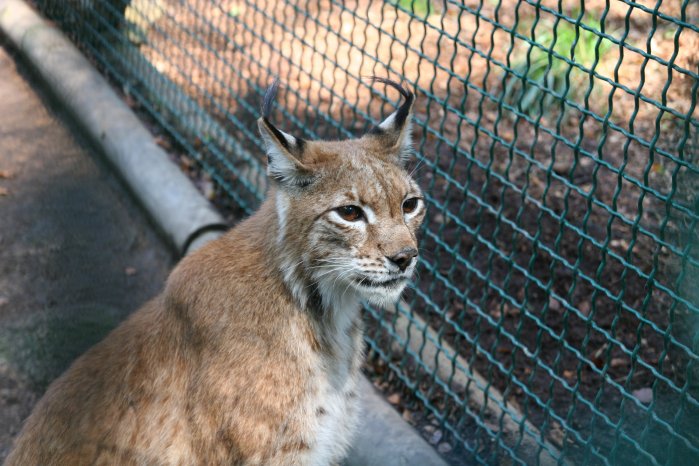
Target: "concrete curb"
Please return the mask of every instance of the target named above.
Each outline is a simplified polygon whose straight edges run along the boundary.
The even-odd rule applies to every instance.
[[[169,159],[166,153],[154,142],[153,137],[128,107],[114,92],[104,79],[61,32],[49,25],[21,0],[0,0],[0,29],[29,62],[53,93],[94,141],[100,145],[108,159],[142,203],[177,251],[184,253],[187,246],[195,240],[198,232],[226,229],[223,219],[198,192],[185,176]]]
[[[221,217],[155,143],[150,133],[116,94],[105,80],[59,30],[49,25],[22,0],[0,0],[0,30],[36,71],[45,84],[76,121],[100,146],[107,157],[159,227],[178,251],[184,254],[221,235],[225,225]],[[364,408],[364,419],[345,466],[387,466],[394,465],[417,466],[447,466],[441,458],[393,409],[373,388],[370,382],[364,378],[361,383]]]

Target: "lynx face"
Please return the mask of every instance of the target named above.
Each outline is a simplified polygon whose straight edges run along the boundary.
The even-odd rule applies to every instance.
[[[363,299],[380,306],[395,303],[415,270],[418,253],[417,231],[424,217],[425,207],[421,191],[403,167],[403,159],[410,151],[410,115],[414,96],[391,81],[379,80],[400,90],[405,98],[403,105],[382,123],[360,139],[341,141],[305,141],[286,134],[272,126],[266,117],[260,119],[259,124],[269,157],[268,174],[273,179],[279,227],[278,243],[283,265],[284,278],[297,299],[304,303],[315,287],[327,304]]]

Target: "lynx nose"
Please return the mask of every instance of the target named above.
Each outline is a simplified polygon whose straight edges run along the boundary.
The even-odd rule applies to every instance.
[[[412,263],[413,259],[417,256],[418,252],[416,248],[404,248],[396,254],[390,257],[387,257],[389,260],[391,262],[398,266],[401,271],[405,271],[406,268]]]

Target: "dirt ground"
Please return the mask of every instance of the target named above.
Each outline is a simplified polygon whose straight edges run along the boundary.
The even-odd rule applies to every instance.
[[[699,275],[696,241],[696,193],[699,188],[699,136],[695,92],[699,33],[689,28],[678,29],[679,2],[661,2],[657,17],[650,14],[655,2],[613,2],[608,12],[603,1],[585,2],[584,25],[601,20],[610,39],[597,39],[587,46],[605,48],[594,61],[562,73],[569,85],[565,102],[544,108],[540,98],[538,113],[502,98],[512,75],[503,71],[535,55],[529,42],[556,28],[561,37],[575,23],[556,16],[558,2],[544,1],[538,15],[529,2],[447,2],[423,22],[384,2],[272,2],[144,0],[127,15],[144,29],[130,32],[130,38],[152,65],[212,115],[234,137],[221,141],[202,124],[189,146],[166,137],[161,140],[206,193],[235,220],[246,212],[232,194],[253,205],[257,202],[245,172],[228,163],[237,156],[234,139],[262,160],[254,127],[262,91],[275,74],[286,84],[278,117],[286,131],[307,137],[337,138],[361,133],[392,109],[391,99],[363,79],[369,75],[401,76],[418,88],[415,143],[422,158],[414,172],[430,197],[422,249],[423,267],[408,302],[468,363],[486,377],[559,447],[596,462],[608,454],[622,458],[642,448],[664,459],[666,442],[679,437],[690,452],[699,448],[699,435],[677,408],[686,404],[691,381],[688,361],[697,357],[691,342],[697,303],[690,277]],[[367,370],[401,401],[398,408],[431,440],[442,436],[459,449],[458,435],[475,437],[471,452],[496,462],[499,454],[479,422],[468,420],[459,398],[439,390],[422,369],[375,324],[369,335],[386,350],[383,356],[372,354]],[[142,110],[167,115],[173,130],[185,135],[192,120],[169,113],[158,89],[147,89],[130,69],[120,71],[128,78],[127,99]],[[685,24],[698,24],[699,4],[691,3],[685,11]],[[578,1],[564,1],[561,11],[576,19]],[[650,402],[668,429],[643,407]],[[208,165],[206,170],[191,162],[191,153]],[[206,171],[220,175],[217,186]],[[136,91],[152,108],[137,102]],[[630,432],[620,436],[617,422]]]
[[[72,360],[100,339],[127,315],[159,291],[175,258],[154,231],[147,218],[88,143],[78,140],[51,108],[47,99],[32,87],[32,78],[14,59],[0,39],[0,215],[0,464],[4,460],[22,423],[51,380],[65,370]]]

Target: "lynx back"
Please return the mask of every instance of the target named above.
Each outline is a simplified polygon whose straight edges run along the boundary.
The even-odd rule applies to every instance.
[[[163,293],[134,314],[97,345],[78,359],[49,389],[27,421],[7,461],[7,465],[126,464],[326,465],[339,462],[345,455],[358,421],[357,385],[363,353],[361,301],[381,306],[395,303],[414,271],[418,252],[417,232],[426,211],[421,191],[403,167],[410,150],[413,94],[391,80],[374,79],[400,91],[404,101],[392,115],[361,138],[341,141],[310,141],[285,133],[272,124],[271,111],[278,85],[269,88],[258,124],[266,150],[271,187],[261,209],[231,231],[182,260],[170,276]]]

